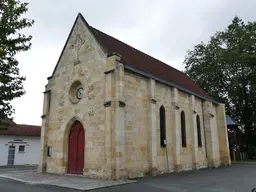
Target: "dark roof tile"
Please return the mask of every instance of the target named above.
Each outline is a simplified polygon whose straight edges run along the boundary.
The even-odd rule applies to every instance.
[[[178,86],[186,89],[192,92],[208,99],[213,100],[201,87],[192,80],[184,73],[158,60],[132,47],[96,29],[89,25],[91,31],[97,40],[107,53],[116,52],[122,56],[121,60],[124,64],[132,67],[138,70],[145,72],[163,80],[170,82]]]
[[[15,125],[11,125],[7,127],[6,126],[4,130],[2,126],[0,130],[0,135],[10,135],[27,136],[40,136],[41,134],[41,127],[39,126],[31,125],[17,124]]]

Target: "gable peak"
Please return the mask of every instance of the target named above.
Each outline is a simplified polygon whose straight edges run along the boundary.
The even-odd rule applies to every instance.
[[[86,26],[89,26],[88,22],[86,20],[83,15],[79,12],[77,16],[76,21],[79,17],[83,22],[83,24],[84,22]]]

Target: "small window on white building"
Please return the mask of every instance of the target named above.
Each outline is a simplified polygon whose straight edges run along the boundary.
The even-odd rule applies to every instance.
[[[19,152],[23,153],[24,151],[25,153],[25,146],[24,145],[20,145],[19,148]]]

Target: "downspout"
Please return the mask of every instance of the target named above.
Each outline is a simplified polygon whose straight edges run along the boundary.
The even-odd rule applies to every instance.
[[[206,159],[208,159],[207,149],[206,142],[206,137],[205,124],[204,115],[204,111],[203,100],[202,102],[202,110],[203,116],[202,114],[203,123],[204,135],[205,149]]]

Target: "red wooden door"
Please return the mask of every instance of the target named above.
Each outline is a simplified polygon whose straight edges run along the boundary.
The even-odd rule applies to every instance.
[[[77,166],[76,173],[79,174],[83,174],[84,162],[84,150],[85,144],[84,133],[84,129],[80,129],[79,133],[78,134],[78,140],[77,155]]]
[[[84,147],[85,143],[84,134],[84,130],[80,122],[75,122],[72,127],[70,131],[69,138],[68,165],[68,171],[66,172],[73,174],[83,174],[84,162]]]

